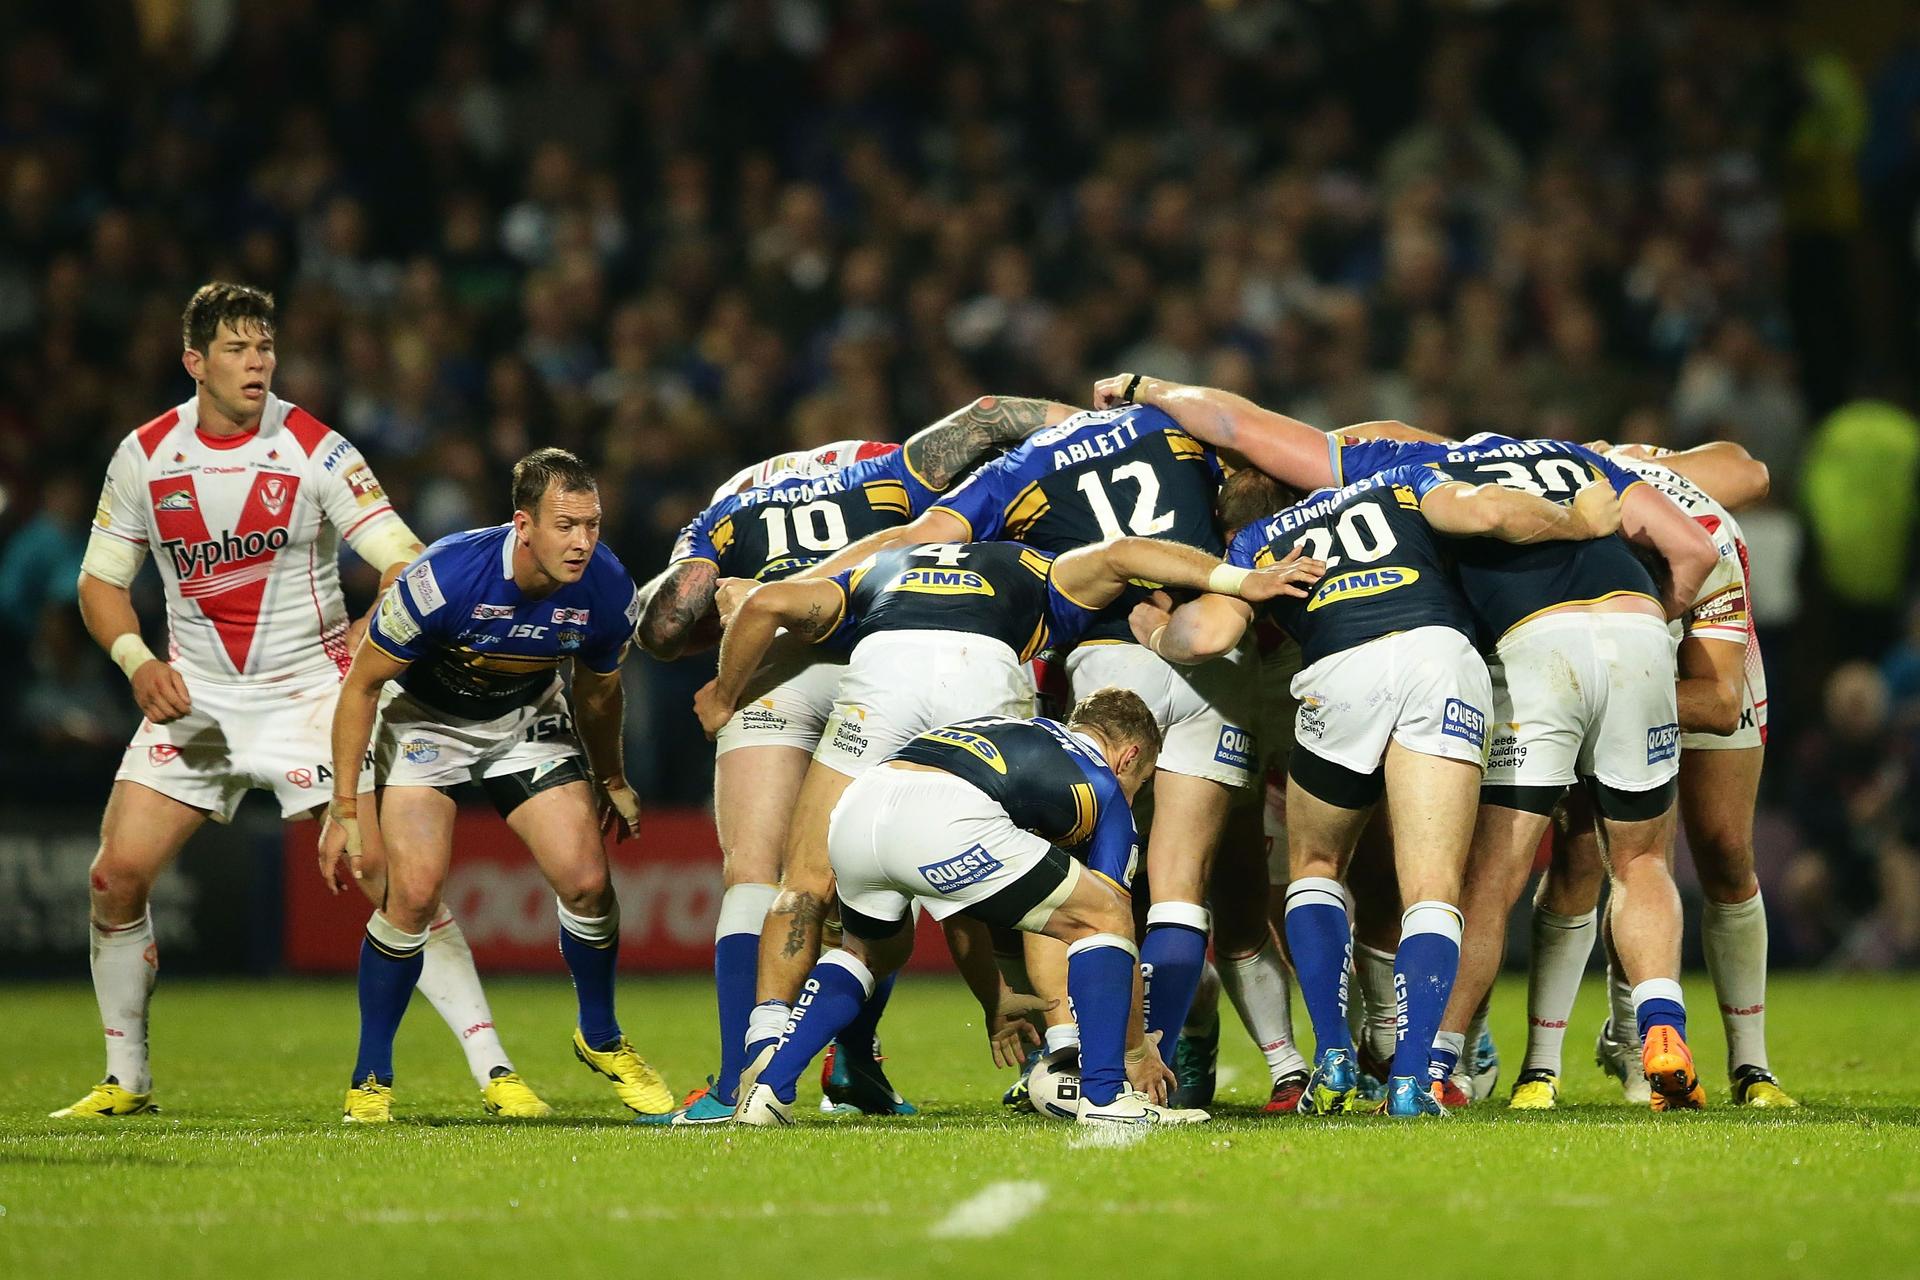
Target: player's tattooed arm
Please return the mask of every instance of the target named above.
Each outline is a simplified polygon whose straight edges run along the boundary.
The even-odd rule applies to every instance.
[[[718,625],[712,609],[719,572],[710,561],[696,559],[679,561],[641,589],[645,602],[635,637],[648,654],[666,662],[704,649],[719,640]]]
[[[1072,406],[1045,400],[987,395],[980,398],[915,434],[904,445],[905,460],[915,473],[932,490],[943,491],[995,451],[1017,443],[1040,430],[1060,422],[1080,410]]]

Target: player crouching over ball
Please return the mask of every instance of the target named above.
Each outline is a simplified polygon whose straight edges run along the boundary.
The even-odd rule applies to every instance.
[[[844,947],[827,952],[810,973],[771,1060],[735,1110],[736,1124],[789,1126],[799,1079],[811,1061],[860,1010],[877,981],[901,968],[913,949],[912,902],[919,901],[937,920],[959,914],[1055,938],[1068,946],[1068,990],[1081,1033],[1081,1094],[1076,1117],[1084,1124],[1185,1124],[1209,1120],[1206,1112],[1161,1106],[1171,1075],[1145,1039],[1138,992],[1140,976],[1128,889],[1139,851],[1130,803],[1155,769],[1161,735],[1145,702],[1129,691],[1106,687],[1083,698],[1064,725],[1047,719],[980,718],[930,730],[852,783],[833,810],[827,839],[845,934]]]

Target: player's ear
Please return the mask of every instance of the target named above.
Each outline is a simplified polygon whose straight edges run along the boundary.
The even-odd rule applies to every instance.
[[[182,362],[185,369],[197,384],[204,382],[204,356],[198,351],[190,347],[184,347],[182,354]]]

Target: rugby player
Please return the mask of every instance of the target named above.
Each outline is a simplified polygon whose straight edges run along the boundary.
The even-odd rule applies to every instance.
[[[828,843],[845,935],[844,945],[825,954],[808,977],[773,1056],[741,1099],[736,1122],[761,1127],[791,1125],[798,1079],[817,1052],[862,1009],[877,980],[904,965],[913,945],[912,905],[917,902],[939,919],[959,914],[1052,937],[1068,948],[1068,989],[1081,1032],[1079,1122],[1086,1124],[1185,1124],[1208,1120],[1205,1111],[1170,1109],[1151,1100],[1167,1072],[1145,1037],[1135,996],[1140,977],[1127,892],[1139,850],[1129,806],[1154,767],[1160,731],[1145,703],[1128,691],[1108,688],[1079,701],[1064,725],[1045,719],[982,718],[963,721],[916,735],[850,785],[833,810]]]
[[[1125,374],[1099,384],[1096,403],[1129,397],[1160,405],[1204,437],[1239,441],[1256,463],[1291,484],[1348,483],[1400,465],[1426,465],[1470,484],[1493,484],[1566,499],[1596,476],[1605,476],[1620,495],[1624,538],[1661,562],[1662,588],[1619,538],[1515,548],[1488,541],[1461,544],[1458,562],[1483,649],[1493,651],[1493,729],[1463,901],[1467,923],[1458,975],[1432,1058],[1436,1086],[1445,1089],[1463,1050],[1467,1029],[1498,968],[1508,911],[1519,895],[1554,806],[1576,778],[1591,779],[1611,855],[1610,869],[1621,908],[1614,927],[1634,996],[1636,1023],[1655,1110],[1705,1104],[1685,1035],[1685,1008],[1679,981],[1679,899],[1665,856],[1678,755],[1673,656],[1664,620],[1681,614],[1718,559],[1709,538],[1671,499],[1579,445],[1488,436],[1459,444],[1323,433],[1226,393]],[[1392,423],[1388,435],[1411,434]]]
[[[148,1010],[159,958],[147,901],[154,883],[204,821],[228,822],[248,789],[271,790],[289,820],[316,814],[333,777],[327,733],[342,675],[365,620],[349,620],[338,581],[338,547],[342,538],[389,583],[421,549],[356,448],[309,413],[271,394],[276,361],[273,298],[247,286],[211,282],[196,291],[183,313],[183,364],[196,385],[194,396],[125,437],[111,461],[77,587],[89,632],[126,674],[145,719],[126,751],[108,802],[90,878],[90,966],[108,1049],[103,1082],[54,1117],[116,1117],[155,1111],[148,1054]],[[433,920],[420,986],[460,1041],[488,1111],[509,1116],[545,1115],[547,1108],[512,1071],[460,928],[443,909]],[[165,589],[171,646],[164,660],[145,646],[128,589],[151,548]],[[369,822],[360,885],[377,904],[385,886],[379,831]],[[324,861],[321,873],[337,893],[339,882]]]
[[[1767,932],[1760,887],[1754,872],[1753,827],[1766,738],[1767,700],[1764,670],[1751,618],[1747,547],[1733,515],[1705,490],[1666,466],[1665,451],[1630,445],[1608,455],[1671,498],[1710,534],[1720,558],[1679,624],[1677,707],[1680,726],[1679,814],[1705,897],[1703,945],[1727,1040],[1732,1101],[1737,1105],[1767,1108],[1797,1106],[1770,1072],[1764,1029]],[[1554,856],[1535,902],[1527,1058],[1508,1105],[1520,1109],[1549,1109],[1557,1102],[1563,1040],[1578,984],[1593,945],[1603,869],[1590,813],[1583,808],[1555,826]],[[1632,1070],[1631,993],[1608,947],[1611,1015],[1596,1044],[1597,1062],[1622,1082],[1630,1101],[1648,1102],[1643,1079]],[[1748,462],[1745,488],[1767,481],[1761,464]]]
[[[579,459],[562,449],[536,450],[514,465],[512,523],[448,536],[429,548],[384,595],[346,677],[331,729],[336,789],[321,842],[323,856],[362,858],[356,780],[379,714],[380,817],[389,842],[386,899],[368,923],[359,966],[360,1038],[343,1120],[376,1123],[392,1120],[392,1040],[418,977],[450,861],[456,805],[445,789],[478,782],[556,891],[560,946],[579,997],[574,1054],[611,1082],[622,1103],[639,1114],[664,1114],[673,1106],[667,1086],[623,1036],[613,1008],[619,917],[601,834],[612,825],[624,840],[639,826],[639,804],[623,773],[621,662],[638,617],[638,592],[617,559],[599,540],[601,513],[595,478]],[[557,668],[569,660],[579,731]],[[391,680],[398,687],[382,710],[381,694]]]
[[[796,638],[853,646],[808,786],[833,802],[851,781],[919,731],[982,714],[1030,715],[1034,691],[1025,663],[1044,646],[1073,644],[1136,579],[1198,590],[1209,587],[1268,598],[1315,569],[1296,560],[1251,578],[1193,547],[1143,538],[1118,538],[1054,557],[1013,542],[898,547],[830,578],[797,578],[752,589],[729,624],[716,680],[696,695],[695,711],[712,734],[732,715],[745,686],[782,625]],[[787,866],[787,877],[806,876],[810,892],[823,895],[831,890],[830,870],[804,859]],[[793,822],[794,848],[824,851],[826,832],[811,830],[803,813]],[[778,1033],[772,1032],[753,1051],[760,1058]]]
[[[1140,952],[1147,979],[1148,1027],[1170,1065],[1204,967],[1211,916],[1204,905],[1215,851],[1235,799],[1247,800],[1253,765],[1254,663],[1246,651],[1191,669],[1175,668],[1133,641],[1126,615],[1148,592],[1133,586],[1108,607],[1064,661],[1070,698],[1110,685],[1131,689],[1147,701],[1163,731],[1147,848],[1150,905]],[[1219,458],[1161,411],[1124,405],[1077,414],[989,463],[915,522],[865,538],[811,572],[835,573],[880,550],[907,544],[1011,539],[1054,555],[1124,535],[1188,544],[1218,557],[1224,550],[1213,511],[1223,468]]]
[[[868,532],[909,520],[923,511],[973,465],[997,450],[1073,412],[1070,406],[1017,398],[983,397],[912,436],[903,446],[847,440],[810,453],[780,455],[737,473],[682,532],[666,571],[647,588],[637,639],[652,656],[669,661],[718,636],[714,588],[721,577],[767,581],[788,577]],[[778,645],[748,686],[746,701],[716,737],[714,807],[723,860],[723,897],[716,932],[714,964],[720,1043],[719,1070],[672,1117],[677,1124],[719,1123],[731,1117],[756,997],[763,925],[778,896],[788,825],[845,665],[839,657],[809,645]],[[834,1101],[892,1111],[892,1091],[879,1089],[870,1039],[836,1053]],[[789,917],[801,907],[790,897],[783,908]]]
[[[1427,1086],[1430,1050],[1459,959],[1461,877],[1476,818],[1492,689],[1484,661],[1474,647],[1472,618],[1435,533],[1490,537],[1515,544],[1603,537],[1618,527],[1619,507],[1606,483],[1588,484],[1569,507],[1496,485],[1469,486],[1428,467],[1401,467],[1307,500],[1253,470],[1237,473],[1222,490],[1222,520],[1234,531],[1228,562],[1254,568],[1309,551],[1330,570],[1301,605],[1284,598],[1269,606],[1276,622],[1301,643],[1303,667],[1292,686],[1299,703],[1286,802],[1290,869],[1284,925],[1315,1032],[1318,1056],[1300,1109],[1324,1114],[1362,1109],[1346,999],[1353,941],[1341,878],[1383,791],[1392,814],[1402,914],[1394,968],[1398,1032],[1387,1090],[1387,1113],[1400,1117],[1443,1113]],[[1236,647],[1254,616],[1247,605],[1210,595],[1169,614],[1152,602],[1137,607],[1130,622],[1148,648],[1177,663],[1206,660]]]

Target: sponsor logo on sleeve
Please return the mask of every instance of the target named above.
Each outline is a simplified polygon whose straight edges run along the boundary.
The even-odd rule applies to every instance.
[[[637,628],[643,609],[641,593],[636,588],[624,613],[631,628]]]
[[[362,461],[344,473],[343,479],[359,506],[369,506],[385,498],[384,492],[368,466]]]
[[[588,625],[590,618],[590,610],[556,607],[553,611],[552,622],[556,625],[562,625],[575,624],[583,626]]]
[[[1003,868],[1003,864],[986,850],[983,845],[976,844],[956,856],[920,866],[919,872],[929,885],[943,895],[949,895],[965,887],[979,883]]]
[[[1444,706],[1442,730],[1443,735],[1455,737],[1464,741],[1476,749],[1485,749],[1485,717],[1481,710],[1457,698],[1449,698]]]
[[[511,605],[482,603],[475,606],[471,614],[471,618],[477,620],[487,620],[509,618],[515,614],[515,607]]]
[[[1674,759],[1678,749],[1679,727],[1676,722],[1653,727],[1647,731],[1647,761],[1649,765]]]
[[[581,631],[572,629],[563,629],[557,633],[557,640],[559,651],[568,652],[579,650],[585,636]]]
[[[409,613],[398,597],[398,588],[389,590],[381,601],[376,620],[380,633],[393,642],[400,645],[410,644],[421,636],[422,629]]]
[[[338,440],[322,461],[323,470],[330,472],[334,471],[352,449],[352,445],[343,438]]]
[[[1239,769],[1251,768],[1254,749],[1253,735],[1238,726],[1226,725],[1221,729],[1214,757],[1215,762]]]
[[[406,586],[419,613],[423,615],[430,614],[445,604],[445,598],[437,583],[432,564],[429,560],[422,560],[405,573]]]

